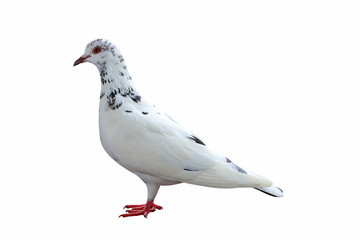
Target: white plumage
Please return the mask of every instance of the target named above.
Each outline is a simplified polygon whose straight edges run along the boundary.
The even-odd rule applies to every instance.
[[[118,163],[141,178],[148,187],[148,196],[147,203],[143,205],[128,205],[127,214],[119,215],[124,217],[142,215],[146,217],[149,213],[162,208],[152,203],[160,186],[181,183],[187,183],[211,187],[225,188],[248,187],[253,187],[273,196],[282,196],[282,192],[279,188],[273,187],[271,181],[258,175],[248,173],[230,161],[228,158],[208,147],[192,133],[176,122],[167,115],[160,112],[151,104],[141,97],[134,86],[120,51],[110,41],[98,39],[93,41],[88,44],[83,55],[75,62],[74,66],[84,62],[91,62],[99,69],[102,85],[100,98],[99,122],[101,142],[107,153]]]

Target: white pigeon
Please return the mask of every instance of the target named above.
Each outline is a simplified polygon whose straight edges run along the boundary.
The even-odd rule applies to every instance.
[[[116,162],[142,179],[147,186],[148,194],[146,205],[126,205],[127,212],[118,217],[140,216],[147,217],[149,213],[163,208],[153,203],[160,186],[186,183],[218,188],[228,188],[251,187],[273,196],[279,197],[283,196],[282,190],[272,186],[272,182],[265,178],[255,174],[246,172],[223,155],[206,146],[203,141],[167,115],[160,112],[150,103],[143,98],[137,91],[129,74],[123,56],[116,46],[107,40],[98,39],[89,43],[86,47],[85,52],[79,59],[75,61],[74,66],[84,62],[93,63],[99,70],[102,85],[100,96],[99,125],[101,142],[105,150]]]

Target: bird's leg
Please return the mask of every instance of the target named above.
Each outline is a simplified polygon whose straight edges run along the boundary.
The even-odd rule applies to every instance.
[[[154,204],[154,199],[157,193],[160,186],[158,185],[150,184],[146,183],[148,190],[148,199],[146,204],[138,205],[125,205],[127,206],[123,207],[127,209],[125,214],[122,214],[118,217],[123,217],[138,216],[143,215],[146,219],[150,212],[153,212],[157,210],[161,210],[162,208],[161,206]]]

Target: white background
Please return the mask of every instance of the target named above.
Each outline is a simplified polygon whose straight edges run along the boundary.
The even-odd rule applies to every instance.
[[[1,6],[1,69],[0,234],[0,239],[253,239],[359,239],[359,169],[357,163],[360,159],[360,96],[359,72],[360,54],[360,8],[356,1],[123,1],[34,1],[9,1]],[[273,198],[251,189],[213,189],[184,184],[161,188],[155,201],[165,209],[150,214],[148,219],[141,217],[118,219],[124,205],[144,203],[146,199],[146,188],[140,179],[118,165],[106,155],[100,143],[98,133],[98,104],[100,88],[100,79],[96,68],[90,64],[83,64],[73,68],[73,63],[83,52],[87,43],[95,38],[108,38],[121,49],[136,86],[145,97],[193,131],[210,146],[225,154],[240,166],[268,177],[284,190],[285,198]]]

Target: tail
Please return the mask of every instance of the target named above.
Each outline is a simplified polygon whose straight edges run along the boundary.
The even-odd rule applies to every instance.
[[[270,187],[255,187],[255,189],[260,191],[271,196],[276,197],[283,197],[283,192],[280,188],[276,187],[272,187],[274,186]]]

